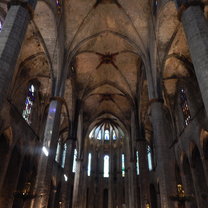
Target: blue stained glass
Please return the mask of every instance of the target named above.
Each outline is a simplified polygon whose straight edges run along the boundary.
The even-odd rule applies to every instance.
[[[109,136],[110,133],[109,130],[105,130],[105,138],[103,139],[108,140],[110,139]]]
[[[26,98],[25,104],[28,104],[29,102],[28,98]],[[25,108],[27,107],[26,105]]]
[[[35,100],[35,89],[34,85],[31,84],[28,89],[27,98],[26,96],[25,102],[24,111],[23,109],[22,115],[28,124],[31,124],[31,120],[30,117],[32,110],[33,105]]]

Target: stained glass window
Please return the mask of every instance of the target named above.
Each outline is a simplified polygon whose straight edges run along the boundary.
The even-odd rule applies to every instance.
[[[61,165],[63,169],[65,165],[66,156],[67,146],[65,143],[64,145],[62,157],[62,164]]]
[[[140,172],[139,169],[139,153],[140,152],[136,151],[136,172],[138,176]]]
[[[61,141],[59,140],[57,144],[56,154],[55,159],[55,161],[59,163],[60,161],[61,145]]]
[[[154,0],[153,3],[153,14],[155,15],[157,10],[158,4],[158,0]]]
[[[26,96],[25,104],[22,114],[23,118],[25,119],[28,124],[31,124],[31,115],[32,109],[35,99],[35,88],[33,84],[31,84],[28,89],[27,98]]]
[[[106,155],[104,157],[104,173],[103,177],[109,177],[109,157],[110,156]]]
[[[153,168],[152,165],[152,151],[150,146],[148,144],[147,148],[147,152],[148,166],[150,172]]]
[[[191,119],[191,116],[189,107],[187,97],[185,91],[185,89],[181,88],[179,93],[180,99],[180,103],[183,114],[184,120],[185,127],[186,126],[190,123]]]
[[[78,150],[74,149],[74,153],[73,162],[72,172],[75,173],[76,171],[76,163],[77,155],[77,151]]]
[[[125,158],[124,154],[121,155],[122,169],[122,177],[125,177]]]
[[[88,166],[87,175],[90,176],[91,174],[91,153],[89,153],[88,156]]]
[[[99,130],[97,138],[99,140],[101,140],[101,130]]]
[[[109,130],[105,130],[105,135],[104,139],[106,140],[110,140],[110,135],[108,134],[110,134]]]
[[[1,32],[3,25],[1,21],[0,22],[0,32]]]
[[[113,133],[113,140],[116,140],[116,134],[114,130]]]
[[[94,127],[89,134],[89,138],[91,139],[92,138],[99,140],[103,140],[107,141],[111,140],[115,141],[119,139],[124,137],[124,134],[121,128],[117,126],[115,126],[111,123],[107,122],[103,123],[102,123],[97,126]]]
[[[61,12],[62,4],[61,0],[56,0],[57,13],[60,14]]]

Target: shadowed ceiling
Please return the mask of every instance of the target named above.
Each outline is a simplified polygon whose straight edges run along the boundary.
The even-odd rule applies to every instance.
[[[129,1],[104,0],[96,1],[89,0],[85,1],[78,0],[66,1],[65,10],[66,20],[66,37],[69,54],[74,54],[73,59],[73,64],[74,76],[76,84],[76,96],[83,101],[82,105],[84,113],[84,122],[86,127],[92,123],[100,122],[100,120],[108,118],[121,123],[128,129],[130,125],[131,110],[136,106],[135,102],[137,98],[141,71],[140,67],[142,62],[140,54],[144,54],[147,47],[147,26],[149,11],[148,1],[137,0]]]
[[[168,1],[162,6],[159,5],[157,13],[153,14],[152,6],[152,1],[144,0],[76,0],[62,1],[61,11],[57,11],[56,1],[38,1],[33,20],[29,24],[26,36],[18,62],[20,79],[24,78],[24,84],[28,79],[38,78],[41,84],[41,92],[44,97],[50,96],[54,89],[53,82],[62,79],[61,68],[66,67],[68,71],[68,78],[65,85],[65,98],[69,112],[71,122],[74,118],[76,100],[81,100],[81,106],[79,106],[83,111],[84,131],[89,132],[94,126],[103,121],[108,120],[118,124],[122,128],[124,132],[130,132],[132,111],[139,114],[140,121],[149,126],[148,105],[148,88],[145,65],[149,61],[151,66],[149,72],[153,78],[153,82],[157,83],[158,74],[162,75],[165,92],[173,97],[175,94],[177,82],[179,78],[189,76],[186,63],[191,61],[183,29],[177,18],[177,14],[175,6],[172,1]],[[63,110],[62,122],[68,124],[66,117],[66,111]],[[0,3],[1,8],[7,4]]]

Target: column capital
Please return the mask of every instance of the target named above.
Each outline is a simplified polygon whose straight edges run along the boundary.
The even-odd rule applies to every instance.
[[[191,6],[200,6],[203,11],[204,9],[204,3],[200,1],[196,0],[192,0],[194,1],[189,1],[185,3],[183,3],[179,6],[178,11],[178,15],[177,13],[178,19],[180,22],[181,20],[181,19],[183,12]]]
[[[9,2],[8,5],[8,10],[11,6],[16,5],[17,7],[17,5],[22,7],[27,10],[30,15],[31,19],[33,19],[34,13],[34,5],[36,4],[35,2],[37,1],[35,1],[32,3],[31,1],[19,0],[13,0]]]

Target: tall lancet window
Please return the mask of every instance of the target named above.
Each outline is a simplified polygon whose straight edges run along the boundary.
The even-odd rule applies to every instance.
[[[57,145],[56,153],[55,160],[55,161],[59,163],[60,162],[61,154],[61,141],[59,138]]]
[[[136,151],[136,173],[138,176],[140,172],[139,167],[139,153],[140,152]]]
[[[180,103],[183,114],[185,127],[186,126],[190,123],[191,120],[191,116],[189,107],[187,97],[185,91],[185,89],[183,88],[181,88],[179,93],[180,99]]]
[[[101,139],[102,134],[101,136],[101,130],[99,130],[97,137],[98,140],[102,140]]]
[[[66,156],[67,148],[66,142],[64,145],[62,157],[62,164],[61,165],[63,169],[65,165]]]
[[[2,21],[0,19],[0,32],[1,32],[3,25]]]
[[[152,150],[150,146],[148,144],[147,148],[147,152],[148,166],[150,172],[153,168],[152,163]]]
[[[76,171],[76,163],[77,155],[77,151],[78,150],[74,149],[74,153],[73,162],[72,172],[75,173]]]
[[[117,139],[115,131],[113,131],[113,140],[116,140]]]
[[[23,118],[25,119],[28,124],[31,124],[31,115],[32,109],[35,99],[35,88],[33,84],[30,84],[28,89],[27,96],[25,101],[25,105],[22,113]]]
[[[61,13],[62,5],[62,1],[60,0],[56,0],[57,12],[59,15]]]
[[[105,130],[104,140],[105,139],[106,140],[110,140],[110,134],[109,130]]]
[[[122,177],[125,177],[125,155],[123,154],[121,155],[121,159],[122,165],[121,163],[122,167]]]
[[[87,175],[90,176],[91,174],[91,158],[92,156],[90,152],[88,155],[88,164]]]
[[[108,176],[109,178],[109,155],[105,155],[104,158],[104,172],[103,177],[107,178]]]

